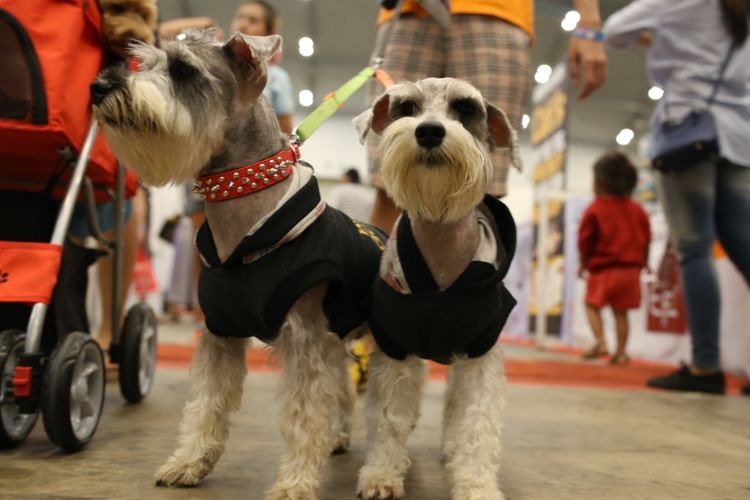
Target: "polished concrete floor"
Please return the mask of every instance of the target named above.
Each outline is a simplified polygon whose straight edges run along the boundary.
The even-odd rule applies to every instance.
[[[709,396],[543,386],[510,385],[501,479],[507,499],[750,499],[750,398]],[[63,455],[47,442],[41,423],[21,447],[0,453],[0,499],[69,498],[208,499],[260,499],[274,478],[275,464],[283,448],[275,423],[278,407],[274,399],[277,376],[252,372],[248,378],[242,410],[237,414],[227,451],[215,470],[200,487],[180,490],[154,487],[152,474],[173,448],[180,410],[189,388],[186,370],[161,368],[153,393],[139,406],[127,406],[119,396],[117,384],[109,384],[104,414],[97,434],[86,450],[74,455]],[[413,464],[407,479],[407,499],[441,500],[449,498],[440,463],[438,445],[443,382],[431,380],[427,387],[421,419],[409,442]],[[332,457],[325,470],[322,499],[355,499],[356,473],[364,458],[365,441],[361,399],[357,411],[351,453]]]

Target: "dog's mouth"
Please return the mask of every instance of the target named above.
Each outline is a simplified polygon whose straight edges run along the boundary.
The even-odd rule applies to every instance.
[[[435,168],[443,166],[447,164],[449,160],[449,158],[441,148],[421,148],[419,156],[419,163],[430,168]]]
[[[94,117],[100,124],[104,124],[113,128],[122,128],[135,126],[132,120],[127,120],[123,117],[129,116],[120,108],[123,107],[117,104],[117,100],[112,96],[107,96],[99,103],[93,106],[92,112]]]

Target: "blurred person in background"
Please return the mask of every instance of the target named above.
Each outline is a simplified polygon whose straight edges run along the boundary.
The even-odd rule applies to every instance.
[[[230,27],[230,33],[239,32],[247,35],[258,36],[265,36],[279,33],[280,29],[281,19],[276,10],[271,3],[263,0],[245,0],[238,6]],[[281,53],[272,59],[268,69],[268,81],[263,93],[270,101],[273,109],[277,116],[282,132],[290,136],[293,129],[294,98],[293,89],[289,75],[279,64]]]
[[[404,0],[398,20],[393,19],[398,0],[382,0],[378,23],[378,29],[373,56],[384,57],[383,68],[394,80],[416,80],[432,77],[451,77],[466,80],[475,86],[489,102],[506,112],[514,128],[519,130],[531,87],[531,45],[534,39],[533,0]],[[578,100],[586,98],[605,82],[606,76],[606,53],[601,42],[599,0],[572,0],[581,17],[568,46],[568,66],[572,84],[579,87]],[[370,222],[388,233],[400,212],[383,188],[374,134],[369,134],[368,157],[371,183],[377,189],[374,209]],[[509,163],[507,151],[499,148],[491,153],[494,167],[487,193],[500,198],[506,194]],[[384,89],[374,80],[368,89],[368,103],[374,102]]]
[[[636,0],[608,18],[604,28],[606,42],[615,47],[648,46],[647,63],[651,83],[665,90],[651,120],[652,135],[660,133],[663,122],[682,123],[692,114],[707,110],[713,118],[719,154],[705,158],[698,149],[678,167],[660,174],[661,195],[672,238],[680,256],[688,320],[692,344],[692,360],[671,374],[651,379],[647,384],[654,388],[724,394],[726,381],[720,367],[719,335],[720,319],[720,292],[712,251],[714,241],[717,237],[744,279],[750,284],[750,63],[750,44],[748,40],[748,19],[750,15],[750,0]]]
[[[601,311],[606,305],[612,308],[616,324],[617,346],[610,360],[612,365],[626,365],[629,361],[626,348],[629,333],[628,310],[639,308],[641,303],[641,270],[647,267],[651,234],[648,216],[640,205],[630,198],[637,184],[637,170],[624,153],[610,152],[598,159],[594,166],[594,190],[596,198],[585,211],[579,229],[580,277],[587,279],[585,303],[588,320],[596,341],[593,347],[583,354],[585,360],[607,355]]]
[[[374,191],[362,185],[358,170],[354,168],[349,168],[342,177],[341,182],[330,190],[327,197],[327,203],[331,206],[343,212],[356,221],[367,222],[370,217],[374,200]]]

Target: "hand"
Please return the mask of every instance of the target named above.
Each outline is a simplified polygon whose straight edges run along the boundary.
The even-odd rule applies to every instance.
[[[653,36],[652,32],[648,31],[643,31],[639,36],[636,42],[636,46],[640,48],[644,48],[648,49],[651,45],[653,40]]]
[[[568,65],[572,84],[577,87],[581,79],[581,73],[583,73],[583,83],[576,99],[582,100],[590,95],[606,81],[606,69],[607,57],[603,44],[600,42],[572,37],[570,41],[568,52]]]
[[[584,267],[580,266],[579,267],[577,272],[577,276],[582,279],[587,279],[588,275],[588,273]]]

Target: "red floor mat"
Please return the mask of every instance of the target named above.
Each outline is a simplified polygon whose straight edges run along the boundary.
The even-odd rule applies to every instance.
[[[604,388],[630,390],[649,390],[646,386],[646,381],[650,378],[668,373],[675,368],[671,365],[634,361],[625,367],[614,367],[598,362],[585,363],[577,360],[577,351],[565,348],[555,350],[571,353],[570,361],[507,359],[506,370],[510,383],[538,385],[554,385],[574,387]],[[194,347],[178,345],[158,345],[158,358],[160,366],[186,368],[194,352]],[[247,350],[248,369],[255,372],[274,372],[280,369],[273,360],[269,358],[269,350],[256,348]],[[727,394],[739,394],[741,385],[748,382],[735,377],[727,376]],[[446,375],[446,366],[430,363],[429,375],[431,379],[444,379]]]

